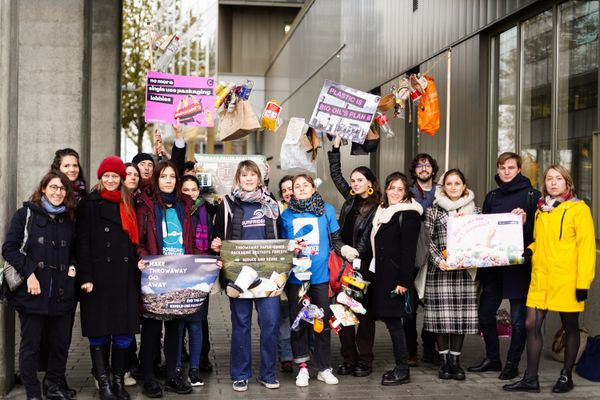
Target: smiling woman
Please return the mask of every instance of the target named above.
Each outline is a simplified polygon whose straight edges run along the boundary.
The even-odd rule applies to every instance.
[[[67,176],[74,191],[75,198],[77,202],[87,194],[86,185],[86,181],[83,175],[83,169],[80,164],[79,155],[75,150],[68,148],[56,150],[54,159],[51,165],[51,170],[59,171]]]

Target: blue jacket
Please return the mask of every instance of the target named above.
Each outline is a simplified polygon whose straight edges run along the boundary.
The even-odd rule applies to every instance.
[[[542,193],[532,187],[529,179],[520,173],[509,182],[505,183],[500,180],[497,174],[495,179],[499,187],[486,195],[482,210],[482,214],[507,213],[516,208],[523,208],[527,214],[526,222],[523,227],[523,234],[524,246],[527,247],[533,240],[533,226],[537,202]],[[531,275],[531,265],[528,261],[526,264],[515,266],[497,267],[478,270],[478,277],[482,284],[500,284],[504,299],[526,299]]]
[[[50,215],[42,208],[31,202],[25,202],[13,217],[4,243],[2,247],[2,256],[7,261],[25,278],[25,282],[14,292],[8,294],[9,305],[23,313],[56,316],[64,315],[73,312],[75,305],[75,277],[68,276],[69,266],[73,264],[73,252],[74,222],[68,219],[66,214]],[[33,272],[40,283],[41,294],[33,296],[27,293],[27,279]],[[31,219],[29,225],[29,235],[25,249],[26,256],[19,251],[23,242],[27,212],[27,208],[31,210]]]

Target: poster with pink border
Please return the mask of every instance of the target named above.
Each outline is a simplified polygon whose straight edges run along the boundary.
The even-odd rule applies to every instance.
[[[147,73],[145,121],[149,123],[176,124],[178,118],[181,125],[213,127],[215,114],[214,99],[214,91],[215,81],[213,77],[203,77],[183,76],[150,71]]]

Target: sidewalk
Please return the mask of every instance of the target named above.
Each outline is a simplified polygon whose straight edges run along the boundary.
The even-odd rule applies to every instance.
[[[381,374],[393,366],[391,344],[387,330],[383,324],[378,322],[376,335],[374,373],[366,378],[340,377],[340,385],[330,386],[316,380],[316,371],[311,370],[310,386],[303,388],[295,387],[295,374],[277,373],[282,387],[277,390],[266,389],[256,382],[255,377],[251,378],[248,392],[237,393],[232,390],[229,374],[229,348],[231,333],[228,299],[223,295],[214,295],[211,299],[209,314],[211,342],[211,361],[215,369],[212,373],[203,375],[205,386],[194,389],[193,395],[181,396],[165,393],[165,398],[212,399],[358,399],[395,399],[402,398],[435,399],[531,399],[600,399],[600,385],[586,380],[574,374],[575,388],[572,392],[560,395],[551,394],[551,389],[558,376],[562,365],[550,359],[547,353],[542,355],[540,382],[542,392],[538,394],[508,393],[500,389],[504,382],[497,379],[497,373],[476,374],[468,372],[466,381],[443,381],[437,378],[437,367],[427,363],[411,369],[411,384],[392,387],[380,386]],[[80,335],[79,319],[77,317],[67,368],[67,376],[70,386],[78,391],[77,399],[98,399],[90,372],[91,366],[87,340]],[[464,367],[478,363],[483,355],[483,341],[480,337],[468,336],[465,341],[462,362]],[[332,364],[335,368],[341,361],[339,353],[339,340],[332,334]],[[255,330],[252,344],[254,372],[258,367],[258,330]],[[6,399],[25,399],[25,392],[23,386],[16,386]],[[141,383],[128,389],[132,399],[143,399]],[[508,339],[500,339],[504,355],[508,344]],[[523,359],[521,370],[526,365]]]

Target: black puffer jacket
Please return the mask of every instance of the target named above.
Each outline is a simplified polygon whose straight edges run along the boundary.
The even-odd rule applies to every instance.
[[[483,204],[482,214],[507,213],[516,208],[521,208],[526,211],[527,215],[526,221],[523,227],[523,236],[525,249],[533,240],[533,232],[534,218],[538,200],[541,196],[540,192],[532,187],[529,179],[519,173],[509,182],[505,183],[500,180],[497,174],[495,179],[499,187],[487,194]],[[478,271],[478,278],[482,284],[497,284],[502,286],[503,297],[510,299],[523,299],[527,297],[531,274],[531,264],[528,262],[522,265],[480,269]]]
[[[344,243],[355,248],[359,253],[359,257],[361,260],[361,273],[368,281],[371,274],[368,270],[369,265],[372,258],[372,253],[370,241],[370,236],[373,218],[378,205],[374,202],[370,204],[365,203],[361,205],[352,231],[352,243]],[[350,195],[350,186],[343,176],[341,170],[340,152],[333,151],[328,153],[330,172],[333,182],[340,193],[344,197],[345,201],[341,208],[338,220],[340,227],[340,231],[343,231],[348,216],[354,206],[354,202],[359,200],[354,196]]]
[[[74,222],[68,219],[66,214],[51,215],[42,208],[31,202],[25,202],[22,207],[14,215],[2,249],[2,255],[25,279],[34,273],[40,284],[41,295],[28,295],[26,281],[14,292],[8,295],[9,304],[16,309],[24,313],[54,316],[65,315],[73,312],[75,305],[75,276],[68,276],[69,268],[73,263],[72,252],[73,248]],[[31,210],[27,242],[24,255],[20,251],[24,236],[27,213],[27,209]]]

